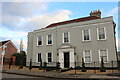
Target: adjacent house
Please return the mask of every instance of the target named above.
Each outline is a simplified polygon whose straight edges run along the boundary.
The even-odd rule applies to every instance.
[[[4,63],[8,64],[10,60],[11,57],[12,59],[12,55],[15,53],[17,53],[17,49],[18,50],[14,44],[11,40],[8,40],[0,42],[0,58],[3,58],[1,57],[2,55],[3,46],[6,46],[5,51],[4,59]]]
[[[42,29],[34,30],[33,32],[29,32],[28,35],[28,39],[27,58],[27,67],[29,64],[31,58],[33,63],[32,65],[35,66],[39,66],[41,61],[43,62],[47,62],[47,65],[50,66],[55,66],[55,64],[53,63],[59,62],[61,68],[66,68],[78,66],[81,66],[82,58],[83,58],[85,63],[87,67],[94,67],[94,62],[96,62],[96,67],[100,67],[101,59],[102,57],[104,61],[104,62],[107,67],[109,67],[109,63],[112,61],[117,61],[116,54],[115,35],[115,24],[112,16],[108,17],[101,18],[101,11],[99,10],[95,10],[97,11],[92,11],[90,12],[90,16],[61,22],[51,24],[46,27]]]
[[[120,60],[120,50],[118,53],[117,51],[117,55],[119,62]]]

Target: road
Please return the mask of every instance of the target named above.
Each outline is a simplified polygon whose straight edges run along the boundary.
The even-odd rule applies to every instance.
[[[38,77],[27,76],[21,75],[9,74],[3,73],[2,76],[3,79],[1,80],[62,80],[62,79],[58,79],[50,78]],[[65,80],[66,80],[68,79],[63,79]]]
[[[93,79],[91,78],[92,79],[85,78],[87,79],[62,79],[50,78],[40,77],[26,76],[22,75],[10,74],[3,73],[2,76],[3,79],[1,80],[120,80],[118,79],[106,79],[108,78],[104,79]]]

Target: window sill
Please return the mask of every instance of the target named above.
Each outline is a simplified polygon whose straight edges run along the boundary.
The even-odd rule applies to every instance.
[[[98,39],[98,41],[106,41],[108,39]]]
[[[69,42],[62,42],[65,43],[71,43]]]
[[[40,47],[44,45],[42,45],[37,45],[37,47]]]
[[[108,64],[110,62],[106,61],[108,62],[104,62],[104,64]],[[101,62],[102,61],[98,62],[101,63]]]
[[[47,62],[49,64],[53,62]]]
[[[40,64],[42,62],[37,62],[35,63]]]
[[[93,62],[84,62],[87,64],[91,64]]]
[[[48,46],[52,46],[54,44],[45,44]]]
[[[90,40],[81,41],[84,43],[85,42],[91,42],[91,40]]]

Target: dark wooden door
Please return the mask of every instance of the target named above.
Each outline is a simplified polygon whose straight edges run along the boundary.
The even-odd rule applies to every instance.
[[[64,68],[69,68],[69,63],[70,65],[69,58],[69,52],[64,52]]]

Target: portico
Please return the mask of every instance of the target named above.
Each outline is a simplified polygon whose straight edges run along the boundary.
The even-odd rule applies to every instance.
[[[74,55],[75,51],[75,47],[72,46],[68,44],[63,44],[63,46],[62,44],[58,50],[59,54],[59,60],[61,69],[62,68],[66,68],[75,67],[75,56]]]

